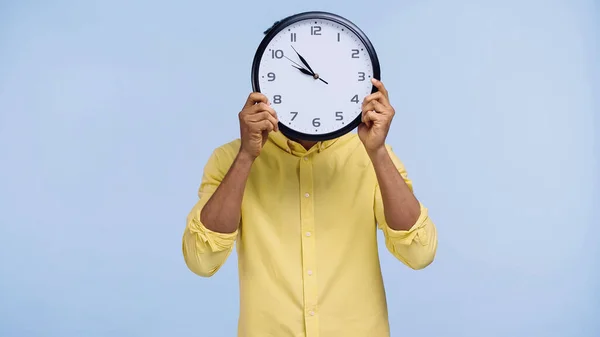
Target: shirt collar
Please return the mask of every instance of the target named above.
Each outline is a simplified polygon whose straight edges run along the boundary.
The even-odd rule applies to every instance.
[[[326,149],[335,143],[340,137],[324,141],[320,141],[315,144],[311,149],[307,150],[299,143],[286,137],[281,131],[274,131],[269,133],[269,139],[273,144],[287,152],[294,155],[299,156],[303,156],[316,151],[319,153]]]

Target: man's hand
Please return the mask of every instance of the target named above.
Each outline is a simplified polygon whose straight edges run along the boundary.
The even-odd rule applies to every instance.
[[[269,131],[278,131],[278,119],[275,111],[271,108],[266,96],[261,93],[255,92],[250,94],[243,108],[239,114],[240,125],[241,143],[240,154],[246,155],[253,160],[258,157],[262,149],[268,138]]]
[[[365,97],[362,107],[362,122],[358,128],[358,134],[366,149],[373,165],[382,198],[385,221],[391,230],[402,231],[407,231],[415,225],[420,216],[420,204],[402,175],[385,146],[385,142],[395,111],[389,102],[389,93],[380,81],[373,79],[372,83],[379,91]]]
[[[395,112],[394,108],[390,105],[388,93],[382,82],[372,78],[372,82],[378,91],[365,97],[362,106],[362,122],[358,127],[358,134],[366,149],[369,154],[374,153],[385,148],[385,141]]]

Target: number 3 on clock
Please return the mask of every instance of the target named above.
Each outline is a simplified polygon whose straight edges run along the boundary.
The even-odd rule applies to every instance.
[[[277,22],[265,32],[265,36],[257,48],[252,65],[252,88],[268,97],[278,115],[281,133],[292,139],[312,140],[319,141],[333,139],[351,131],[360,125],[362,119],[361,100],[377,90],[369,79],[380,78],[380,68],[376,52],[366,35],[354,24],[341,16],[331,13],[314,11],[295,14]]]

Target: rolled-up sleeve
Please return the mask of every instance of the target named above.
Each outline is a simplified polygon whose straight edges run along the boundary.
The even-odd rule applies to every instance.
[[[378,226],[383,232],[387,249],[400,261],[412,269],[423,269],[432,263],[435,257],[437,248],[437,230],[435,225],[429,216],[428,210],[424,205],[420,203],[420,215],[414,225],[408,230],[393,230],[386,222],[382,197],[379,185],[376,184],[374,206],[374,210]],[[402,163],[388,145],[388,151],[396,167],[411,191],[413,191],[412,181],[408,177],[407,173]]]
[[[210,230],[200,221],[200,215],[202,210],[223,179],[229,168],[232,160],[224,153],[222,149],[218,148],[213,152],[204,168],[204,172],[198,193],[199,199],[188,214],[182,242],[182,249],[185,262],[188,268],[197,275],[205,277],[209,277],[215,274],[223,265],[232,251],[237,237],[238,231],[231,233],[221,233]]]

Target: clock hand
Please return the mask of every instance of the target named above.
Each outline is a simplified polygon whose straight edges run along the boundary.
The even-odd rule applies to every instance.
[[[293,65],[291,66],[297,69],[304,74],[311,76],[315,79],[319,79],[320,80],[326,84],[328,84],[328,82],[321,78],[318,74],[314,74],[307,70],[303,68],[301,68]]]
[[[306,69],[294,61],[289,58],[285,54],[284,57],[293,63],[297,65],[297,68],[295,65],[294,67],[298,69],[303,69],[300,71],[304,70],[303,73],[305,73],[304,71],[308,72],[309,73],[307,74],[312,76],[314,73],[311,71],[306,70]]]
[[[303,68],[298,67],[294,65],[291,66],[297,69],[304,74],[311,76],[315,79],[319,79],[320,80],[326,84],[328,84],[328,82],[321,78],[318,74],[314,74],[307,70]]]
[[[319,79],[320,80],[326,84],[328,84],[328,82],[323,79],[319,77],[319,75],[313,72],[311,71],[313,70],[307,70],[303,67],[299,65],[299,64],[292,60],[288,57],[284,55],[284,57],[291,61],[293,63],[297,65],[297,66],[291,65],[295,68],[299,70],[303,73],[311,76],[315,79]]]
[[[296,53],[301,61],[313,74],[315,73],[304,58],[298,53],[292,45],[291,46],[292,48]]]
[[[296,53],[300,59],[303,64],[307,67],[310,72],[311,72],[314,79],[318,79],[325,83],[326,84],[328,84],[328,82],[327,82],[321,78],[320,78],[318,74],[314,72],[310,66],[304,58],[297,52],[295,48],[291,45],[292,48]]]
[[[313,76],[313,74],[309,71],[303,68],[298,67],[294,65],[291,66],[297,69],[304,74],[311,76]]]

